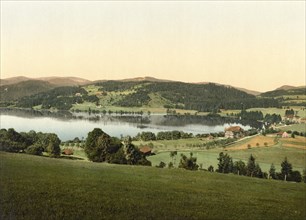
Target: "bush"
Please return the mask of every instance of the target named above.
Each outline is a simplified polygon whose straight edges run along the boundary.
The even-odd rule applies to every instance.
[[[210,172],[214,172],[214,168],[211,164],[208,168],[209,173]]]
[[[27,154],[36,155],[42,155],[44,149],[40,146],[36,145],[32,145],[28,147],[25,151]]]
[[[157,164],[156,167],[158,168],[163,168],[167,165],[165,163],[161,161],[158,166]]]
[[[179,168],[183,168],[189,170],[198,170],[199,165],[196,164],[197,158],[192,156],[194,155],[191,153],[190,152],[190,156],[189,159],[186,155],[182,154],[181,153],[181,158],[179,166]]]

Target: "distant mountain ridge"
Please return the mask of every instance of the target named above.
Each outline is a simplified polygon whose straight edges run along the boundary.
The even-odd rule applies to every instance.
[[[0,80],[0,86],[9,85],[10,85],[26,81],[31,80],[42,81],[47,82],[55,86],[75,86],[84,85],[92,82],[92,81],[85,79],[77,77],[55,77],[57,76],[51,77],[46,77],[32,78],[21,76],[17,76],[19,77],[15,77],[3,79]]]
[[[51,85],[56,87],[61,86],[80,86],[88,84],[109,81],[135,82],[147,81],[154,82],[178,82],[175,80],[160,79],[148,76],[131,78],[116,80],[95,80],[93,81],[78,77],[59,77],[55,76],[49,77],[45,77],[31,78],[22,76],[18,76],[16,77],[6,78],[4,79],[0,79],[0,86],[9,85],[10,85],[30,80],[42,81],[50,83]],[[251,90],[244,88],[228,85],[217,83],[213,83],[217,85],[222,85],[228,87],[235,88],[239,90],[255,96],[262,94],[262,92]],[[305,88],[305,86],[298,86],[284,85],[280,87],[275,89],[276,90],[290,90],[294,89]],[[208,84],[213,82],[199,82],[197,83],[190,83],[193,84]]]

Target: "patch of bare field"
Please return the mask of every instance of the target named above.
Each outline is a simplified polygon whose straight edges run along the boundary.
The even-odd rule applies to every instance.
[[[282,146],[285,147],[290,147],[302,149],[306,149],[306,137],[296,136],[294,137],[296,138],[282,138],[280,141],[282,142]]]
[[[271,137],[259,135],[246,140],[244,140],[235,144],[231,147],[227,148],[227,150],[244,150],[249,148],[262,147],[267,147],[275,145],[275,141],[274,143],[275,138],[273,137]]]

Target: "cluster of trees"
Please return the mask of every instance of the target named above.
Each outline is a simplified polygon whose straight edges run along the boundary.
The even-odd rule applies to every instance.
[[[16,107],[31,108],[38,105],[41,105],[43,109],[56,108],[60,110],[69,110],[73,104],[78,103],[82,103],[85,101],[96,102],[100,100],[94,95],[89,96],[86,90],[80,87],[73,87],[68,86],[64,87],[58,87],[45,92],[40,93],[29,96],[24,97],[18,100]],[[76,94],[80,94],[77,97]]]
[[[247,164],[241,160],[234,162],[231,156],[226,153],[220,152],[218,159],[218,167],[215,172],[217,172],[226,174],[231,173],[238,175],[253,177],[270,179],[299,182],[304,181],[306,184],[306,170],[303,172],[303,177],[299,171],[292,171],[292,164],[288,162],[286,157],[281,164],[281,172],[277,172],[273,163],[271,166],[269,172],[263,172],[260,166],[256,161],[255,157],[251,154],[249,158]],[[197,158],[193,156],[192,152],[188,158],[185,154],[181,154],[180,162],[178,167],[188,170],[197,170],[203,166],[197,164]],[[168,165],[168,168],[174,168],[173,158],[176,158],[177,152],[178,151],[174,151],[169,153],[172,160]],[[162,162],[156,167],[162,168],[166,167],[166,163]],[[209,166],[207,171],[214,172],[214,166]]]
[[[60,145],[61,141],[56,134],[52,133],[45,133],[32,131],[28,132],[23,132],[17,133],[13,128],[7,129],[9,130],[3,129],[0,130],[0,150],[2,151],[20,153],[26,153],[36,155],[42,155],[46,151],[50,157],[60,157]]]
[[[89,132],[85,142],[85,152],[89,160],[95,162],[105,162],[119,164],[143,165],[151,166],[151,162],[147,160],[145,156],[140,152],[138,148],[133,145],[129,136],[122,143],[118,138],[112,137],[107,134],[100,129],[96,127],[93,131]]]
[[[189,157],[185,156],[187,155],[181,154],[180,164],[179,162],[179,168],[183,168],[187,170],[198,170],[199,166],[196,162],[197,162],[197,158],[195,157],[193,157],[193,152],[192,154],[191,152]]]
[[[266,114],[264,118],[264,122],[266,122],[270,124],[274,124],[275,123],[277,124],[281,122],[282,120],[282,119],[281,115],[273,113],[274,114]]]
[[[155,133],[151,132],[146,132],[138,133],[136,137],[133,139],[138,140],[146,141],[163,140],[174,140],[192,138],[194,134],[190,133],[186,133],[181,131],[161,131],[163,132],[158,132],[155,136]]]
[[[284,160],[281,164],[281,172],[276,172],[274,164],[272,164],[268,173],[262,171],[258,163],[256,163],[255,157],[251,154],[249,158],[247,164],[246,164],[241,160],[233,162],[232,158],[227,154],[226,155],[222,151],[219,155],[218,160],[219,161],[218,166],[217,172],[222,173],[233,173],[239,175],[262,178],[270,179],[270,178],[278,180],[291,181],[300,182],[304,179],[306,182],[306,176],[302,177],[301,173],[298,171],[292,171],[292,164],[288,162],[286,156]]]
[[[236,115],[239,117],[241,117],[241,119],[248,120],[255,120],[253,121],[263,120],[263,113],[260,111],[249,111],[243,110],[238,114]]]
[[[147,91],[142,89],[138,89],[137,92],[122,96],[124,97],[113,104],[118,105],[124,107],[140,107],[144,105],[147,105],[151,99]]]
[[[222,151],[219,155],[218,160],[218,168],[215,172],[224,173],[233,173],[239,175],[243,175],[252,177],[265,178],[266,174],[262,172],[262,171],[258,163],[256,163],[255,159],[251,154],[250,156],[247,164],[246,164],[241,160],[233,162],[233,159],[226,153],[225,155]]]
[[[285,116],[291,115],[295,115],[295,111],[292,109],[287,109],[285,112]]]

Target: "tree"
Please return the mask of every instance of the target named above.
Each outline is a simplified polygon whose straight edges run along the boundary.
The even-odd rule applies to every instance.
[[[61,141],[58,137],[57,135],[52,133],[53,134],[47,134],[46,140],[47,140],[46,152],[47,151],[49,153],[50,157],[59,157],[61,152],[60,145]]]
[[[25,151],[27,154],[38,155],[42,155],[43,152],[43,148],[41,146],[37,145],[32,145],[28,147]]]
[[[288,176],[292,173],[292,164],[288,162],[287,158],[286,156],[284,160],[281,164],[281,173],[284,179],[284,181],[286,181]]]
[[[254,172],[254,176],[259,178],[263,178],[264,176],[264,175],[258,163],[256,163]]]
[[[224,173],[231,173],[233,170],[233,163],[232,159],[228,154],[224,154],[222,151],[219,155],[218,160],[219,161],[218,166],[217,172]]]
[[[247,176],[249,176],[253,177],[254,174],[256,170],[255,158],[251,155],[253,154],[251,154],[248,161],[247,165],[246,169],[247,167]]]
[[[304,169],[303,172],[303,176],[302,179],[303,177],[303,182],[306,183],[306,169]]]
[[[298,171],[292,171],[292,173],[290,175],[290,181],[301,182],[303,178],[302,177],[301,173]]]
[[[123,148],[124,153],[127,164],[134,165],[140,165],[151,166],[151,162],[147,160],[145,156],[140,152],[138,148],[137,148],[132,144],[132,140],[129,136],[125,138]]]
[[[172,160],[173,165],[175,165],[177,153],[177,151],[171,151],[170,154],[170,156]]]
[[[269,177],[273,179],[276,179],[277,175],[276,177],[276,170],[274,164],[272,163],[270,168],[269,171]]]
[[[208,168],[209,173],[210,172],[214,172],[214,168],[211,164]]]
[[[103,160],[103,155],[101,158],[102,150],[101,148],[105,147],[106,141],[104,141],[103,140],[104,137],[108,139],[107,134],[103,132],[100,128],[94,128],[94,130],[88,133],[85,144],[85,152],[87,155],[88,159],[94,162],[102,162]],[[98,140],[100,138],[99,144],[98,145]],[[103,143],[104,142],[104,146],[101,146]],[[103,138],[101,138],[100,137],[102,137],[103,134],[103,137]]]
[[[190,156],[189,159],[186,155],[182,154],[181,153],[181,158],[179,166],[179,168],[183,168],[189,170],[198,170],[198,166],[199,167],[196,162],[197,160],[197,158],[192,156],[194,155],[191,153],[190,152]]]
[[[233,167],[233,172],[238,175],[246,175],[246,167],[245,163],[241,160],[237,161],[235,161]]]
[[[156,167],[158,168],[162,168],[166,167],[166,163],[165,163],[161,161],[158,166],[157,164]]]

